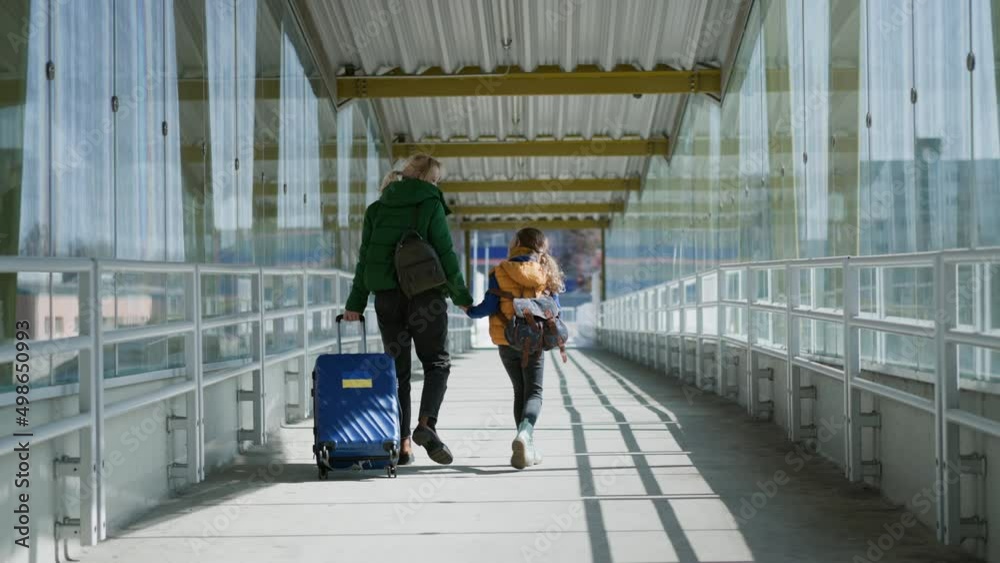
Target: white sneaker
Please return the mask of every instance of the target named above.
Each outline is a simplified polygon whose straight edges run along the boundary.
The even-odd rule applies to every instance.
[[[528,421],[523,421],[520,425],[516,436],[512,443],[512,449],[511,466],[517,469],[523,469],[531,465],[536,464],[536,454],[532,437],[532,426]]]

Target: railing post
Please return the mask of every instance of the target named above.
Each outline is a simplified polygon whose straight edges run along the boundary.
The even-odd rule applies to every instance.
[[[82,545],[88,546],[95,545],[106,536],[106,507],[103,475],[104,425],[104,405],[103,356],[101,283],[102,269],[99,260],[93,259],[89,277],[81,275],[81,293],[86,294],[87,307],[81,311],[81,323],[85,322],[89,328],[91,340],[89,349],[80,353],[80,375],[79,412],[90,414],[90,425],[81,432],[80,451],[81,462],[80,495],[80,540]]]
[[[702,293],[703,288],[701,275],[696,275],[695,282],[696,297],[695,301],[696,313],[695,361],[695,387],[700,390],[703,382],[702,372],[703,360],[702,362],[703,345],[702,341],[703,325],[703,317],[702,313],[703,297]]]
[[[679,298],[678,303],[679,330],[677,334],[678,352],[678,366],[677,376],[679,381],[683,383],[686,366],[685,355],[685,340],[684,336],[687,330],[686,316],[685,312],[686,298],[686,293],[683,281],[678,283]]]
[[[845,431],[845,475],[849,481],[856,482],[862,480],[862,428],[860,418],[860,406],[861,400],[860,391],[854,388],[853,380],[860,375],[859,330],[854,327],[854,318],[859,314],[859,281],[857,269],[852,266],[849,257],[845,257],[842,262],[843,288],[843,331],[844,345],[843,420]]]
[[[753,345],[755,336],[752,307],[756,294],[756,283],[754,271],[747,265],[743,270],[745,278],[744,287],[746,291],[746,320],[747,358],[745,376],[747,392],[747,412],[752,418],[757,415],[757,405],[759,398],[756,355],[753,350]]]
[[[252,398],[253,426],[250,430],[250,441],[256,445],[264,445],[266,438],[266,329],[264,299],[264,280],[262,268],[257,268],[254,277],[255,282],[253,286],[254,300],[258,309],[258,314],[256,322],[258,326],[257,338],[255,339],[256,355],[258,362],[258,369],[251,372],[252,384]]]
[[[957,353],[954,345],[948,341],[947,335],[954,325],[954,313],[956,289],[956,266],[946,262],[940,252],[934,262],[936,317],[935,321],[936,367],[935,408],[936,462],[937,478],[940,488],[937,529],[939,541],[949,545],[957,545],[961,542],[960,485],[960,470],[959,425],[948,422],[948,410],[960,408],[959,382],[957,370]]]
[[[801,370],[793,363],[800,353],[799,346],[799,338],[798,321],[794,314],[799,302],[799,270],[790,264],[786,264],[784,269],[786,292],[786,388],[788,436],[789,440],[796,444],[801,438]]]
[[[202,332],[201,326],[202,318],[200,269],[197,263],[185,281],[186,305],[186,315],[193,323],[194,329],[185,336],[185,347],[186,363],[189,374],[189,379],[195,382],[195,389],[185,396],[186,405],[185,422],[187,462],[187,480],[189,484],[196,484],[204,479],[204,429],[203,422],[204,402]]]
[[[725,320],[726,319],[724,301],[726,296],[724,292],[725,287],[724,282],[724,275],[721,268],[716,270],[716,329],[717,337],[716,360],[716,393],[721,397],[725,397],[725,371],[724,366],[725,360],[724,355],[725,345],[723,340]]]
[[[303,268],[301,281],[302,319],[302,332],[301,341],[303,349],[300,364],[298,383],[298,393],[299,414],[304,420],[310,416],[311,397],[311,384],[310,351],[309,324],[312,319],[309,310],[309,274],[307,268]]]

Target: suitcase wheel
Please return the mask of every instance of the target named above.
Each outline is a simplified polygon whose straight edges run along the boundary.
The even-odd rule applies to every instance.
[[[318,467],[318,479],[321,480],[327,480],[328,476],[328,469],[324,467]]]
[[[396,478],[397,476],[397,468],[395,464],[391,464],[387,466],[386,467],[387,477],[390,478]]]

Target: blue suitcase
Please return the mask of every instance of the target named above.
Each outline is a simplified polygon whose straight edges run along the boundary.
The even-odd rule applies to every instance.
[[[400,445],[397,378],[393,359],[387,354],[368,354],[364,337],[361,354],[342,354],[341,324],[344,316],[339,314],[336,318],[338,341],[338,354],[326,354],[318,356],[313,373],[314,451],[320,480],[326,479],[331,469],[384,469],[389,477],[395,477]],[[366,335],[364,317],[361,316],[362,333]]]

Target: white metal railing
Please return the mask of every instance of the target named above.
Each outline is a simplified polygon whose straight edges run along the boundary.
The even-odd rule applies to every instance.
[[[33,445],[81,431],[79,470],[81,489],[94,492],[80,502],[79,536],[83,545],[93,545],[106,537],[107,508],[104,463],[104,429],[106,420],[164,401],[182,397],[187,401],[182,424],[187,436],[186,463],[176,465],[190,485],[205,478],[204,389],[242,375],[252,375],[253,389],[239,391],[240,399],[253,403],[253,418],[248,429],[240,429],[239,439],[262,445],[266,439],[265,398],[268,394],[265,368],[289,361],[298,361],[294,401],[285,405],[303,418],[309,416],[311,380],[310,356],[333,348],[336,343],[334,316],[341,310],[353,275],[341,271],[304,268],[267,268],[239,265],[148,262],[76,258],[0,257],[0,273],[76,274],[79,336],[28,341],[31,356],[70,353],[79,353],[79,383],[59,386],[37,397],[34,390],[29,397],[33,401],[72,396],[79,398],[79,413],[25,428],[23,433],[0,437],[0,456],[13,453],[19,441],[29,437]],[[102,313],[106,299],[118,299],[117,288],[102,288],[106,276],[125,273],[168,274],[183,278],[184,319],[124,328],[106,328]],[[135,383],[149,382],[147,374],[105,379],[105,345],[134,343],[148,338],[184,337],[184,366],[163,371],[161,379],[169,383],[161,388],[112,403],[104,402],[104,389],[126,385],[131,377]],[[206,311],[203,281],[223,276],[248,279],[251,287],[248,309],[219,314]],[[251,337],[250,356],[234,361],[205,363],[203,341],[210,331],[239,326],[248,327]],[[463,333],[448,342],[452,352],[461,352],[471,347],[472,324],[464,313],[451,305],[450,333]],[[269,333],[280,334],[275,324],[288,321],[295,326],[294,346],[276,350],[266,342]],[[0,363],[16,362],[21,351],[16,342],[0,345]],[[364,338],[378,341],[376,323],[370,322],[367,334],[344,338],[344,344],[354,345]],[[13,392],[0,394],[0,407],[15,405]],[[279,279],[289,295],[266,292]]]
[[[959,452],[959,426],[1000,438],[1000,422],[962,409],[958,399],[961,388],[1000,393],[997,360],[1000,356],[1000,326],[993,326],[991,291],[1000,267],[1000,249],[979,250],[953,250],[896,255],[783,260],[722,265],[714,269],[610,299],[602,304],[597,333],[601,344],[626,357],[660,366],[658,338],[667,339],[665,364],[682,380],[693,370],[694,384],[726,396],[734,391],[727,381],[722,351],[726,345],[745,352],[744,382],[748,414],[759,414],[757,364],[760,354],[785,361],[789,439],[801,440],[800,409],[801,393],[800,368],[843,383],[845,434],[845,476],[854,482],[863,479],[861,391],[934,414],[938,473],[944,492],[938,508],[939,539],[952,545],[960,541]],[[900,358],[887,359],[894,346],[890,338],[918,339],[933,347],[935,360],[931,376],[917,377]],[[903,289],[914,293],[912,305],[887,307],[889,291],[897,288],[885,280],[888,274],[903,269],[921,270],[933,283],[907,282]],[[924,380],[934,385],[934,400],[861,376],[880,371]],[[974,375],[981,375],[982,382],[964,378],[958,355],[958,347],[971,347]],[[713,374],[701,370],[704,342],[717,342]],[[686,343],[695,343],[695,366],[686,365]],[[862,331],[868,332],[871,351],[861,353]],[[933,297],[926,303],[919,302],[918,295],[929,290]],[[914,346],[913,356],[919,356],[921,346]],[[920,367],[920,359],[912,359],[913,366]],[[678,359],[670,361],[676,348]]]

